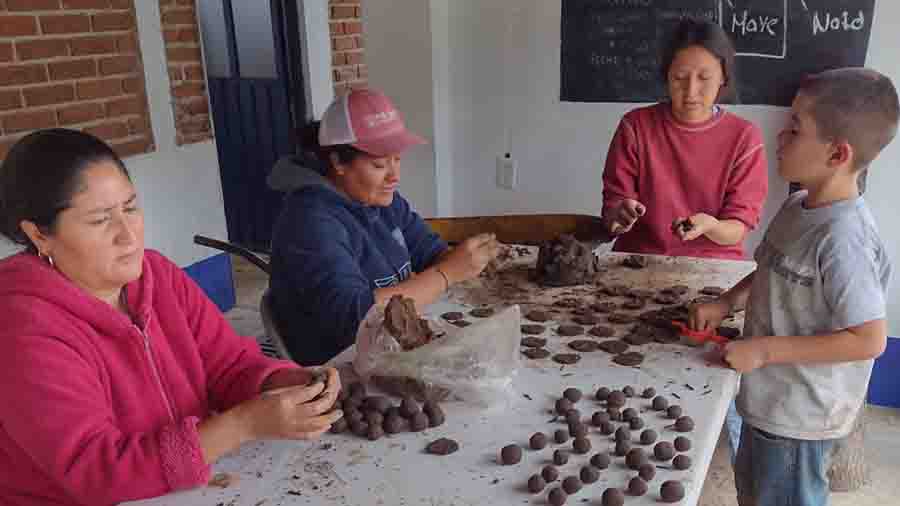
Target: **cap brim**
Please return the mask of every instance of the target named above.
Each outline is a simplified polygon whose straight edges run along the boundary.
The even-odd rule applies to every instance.
[[[407,131],[405,131],[397,134],[367,141],[353,143],[352,146],[371,155],[382,157],[402,153],[413,146],[427,144],[426,139]]]

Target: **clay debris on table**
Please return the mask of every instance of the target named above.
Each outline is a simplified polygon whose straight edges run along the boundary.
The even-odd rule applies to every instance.
[[[549,286],[567,286],[583,284],[592,282],[599,270],[597,258],[589,246],[568,235],[562,235],[557,239],[541,245],[536,266],[535,278],[539,284]]]

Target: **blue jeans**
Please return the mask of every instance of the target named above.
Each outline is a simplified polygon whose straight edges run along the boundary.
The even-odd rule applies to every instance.
[[[736,409],[735,401],[732,401],[726,414],[725,425],[729,446],[732,466],[734,466],[741,438],[742,427],[743,421]]]
[[[739,506],[827,506],[829,502],[829,481],[827,476],[832,440],[799,440],[775,436],[744,423],[735,468],[735,480]]]

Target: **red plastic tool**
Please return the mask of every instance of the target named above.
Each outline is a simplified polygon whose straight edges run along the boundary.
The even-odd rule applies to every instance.
[[[713,329],[701,331],[691,329],[683,323],[678,321],[671,321],[672,325],[677,328],[681,335],[688,337],[692,341],[699,344],[702,344],[710,341],[722,346],[729,342],[729,339],[718,334]]]

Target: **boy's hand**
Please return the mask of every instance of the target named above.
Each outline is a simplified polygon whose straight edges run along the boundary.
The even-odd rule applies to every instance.
[[[673,228],[676,234],[684,241],[692,241],[704,235],[711,230],[715,229],[719,224],[719,219],[704,213],[698,213],[688,217],[680,217],[675,220],[676,223],[690,223],[690,227],[681,226]]]
[[[716,301],[708,303],[696,304],[692,304],[689,308],[689,314],[688,325],[692,330],[703,331],[710,329],[717,329],[732,310],[731,304],[719,297]]]
[[[766,365],[767,359],[767,353],[764,339],[746,339],[748,340],[732,341],[725,345],[723,354],[725,362],[732,368],[740,373],[745,373],[750,372]]]

